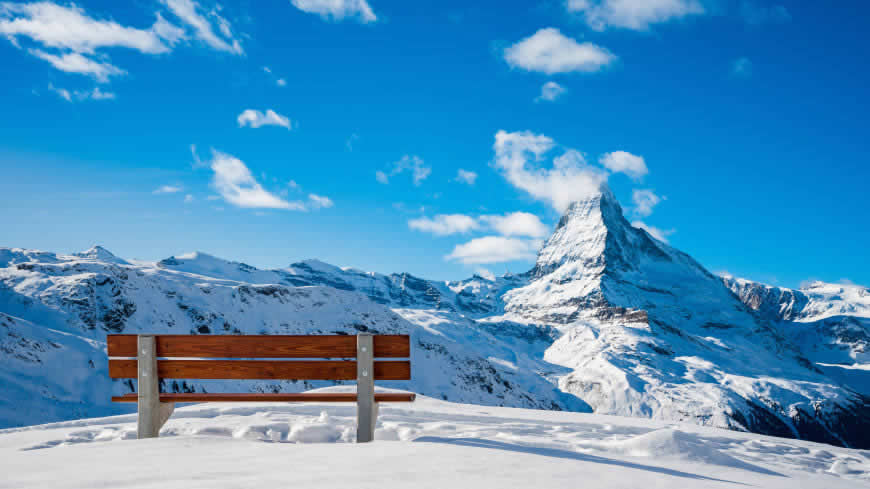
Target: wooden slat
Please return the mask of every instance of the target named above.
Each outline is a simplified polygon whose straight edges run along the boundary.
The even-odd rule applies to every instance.
[[[159,378],[172,379],[265,379],[274,380],[278,379],[313,380],[353,380],[357,378],[356,361],[277,361],[255,360],[159,360],[157,370]],[[410,361],[377,361],[374,370],[376,380],[409,380],[411,376]],[[137,364],[135,359],[109,360],[109,377],[114,378],[137,378]]]
[[[358,396],[354,393],[166,393],[160,395],[160,402],[182,403],[187,402],[356,402]],[[412,393],[375,393],[375,402],[411,402],[415,400],[416,394]],[[125,395],[112,397],[112,402],[137,402],[138,394],[127,394]]]
[[[356,354],[356,337],[352,335],[212,335],[157,335],[157,357],[222,358],[354,358]],[[384,358],[405,358],[410,356],[410,340],[408,335],[375,335],[374,340],[374,349],[375,357]],[[108,357],[136,357],[136,335],[107,335]]]

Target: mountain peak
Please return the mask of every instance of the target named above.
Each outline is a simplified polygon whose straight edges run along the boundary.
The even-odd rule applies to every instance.
[[[600,268],[604,266],[604,254],[607,247],[609,234],[624,236],[633,229],[623,216],[621,207],[613,193],[606,184],[602,184],[598,192],[572,203],[563,214],[554,232],[539,252],[535,270],[535,275],[542,275],[557,268],[565,263],[578,261],[588,268]]]
[[[99,245],[95,245],[87,250],[75,253],[72,255],[81,258],[89,259],[106,262],[126,264],[126,261],[118,257],[105,248]]]

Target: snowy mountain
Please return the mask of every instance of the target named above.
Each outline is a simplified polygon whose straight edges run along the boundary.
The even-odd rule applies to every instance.
[[[762,321],[777,324],[779,330],[812,359],[817,367],[833,378],[866,396],[870,396],[870,289],[852,284],[831,284],[815,281],[796,290],[771,286],[733,277],[727,276],[722,280],[741,300],[757,314]]]
[[[574,487],[579,480],[597,488],[636,488],[641,484],[650,487],[706,488],[739,487],[826,489],[867,487],[870,478],[870,454],[865,451],[678,423],[586,413],[558,412],[460,404],[419,396],[414,404],[382,404],[374,444],[354,444],[355,411],[343,405],[307,403],[203,404],[177,408],[157,439],[135,440],[135,414],[0,430],[0,457],[4,469],[0,487],[22,489],[102,487],[125,488],[181,488],[298,487],[335,488],[351,487],[414,488],[472,487],[483,489]],[[346,386],[325,389],[331,391],[354,389]]]
[[[199,253],[171,257],[154,263],[121,260],[99,246],[74,256],[0,247],[0,379],[11,395],[0,397],[0,427],[122,412],[131,408],[108,403],[109,394],[130,391],[132,385],[108,381],[103,341],[107,333],[249,334],[407,332],[413,336],[413,381],[385,384],[452,401],[501,406],[582,411],[653,418],[812,440],[844,446],[870,447],[870,413],[866,354],[869,301],[866,288],[818,284],[797,292],[714,276],[689,256],[629,225],[612,193],[605,186],[600,195],[572,204],[540,252],[534,268],[524,274],[446,282],[426,280],[407,274],[381,275],[309,260],[269,271]],[[164,385],[165,390],[298,391],[327,384],[307,382],[187,382]]]

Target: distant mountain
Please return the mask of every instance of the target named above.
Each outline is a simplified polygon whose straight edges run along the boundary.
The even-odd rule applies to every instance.
[[[156,263],[127,262],[98,247],[71,256],[0,247],[0,380],[11,394],[0,398],[0,427],[104,414],[130,409],[109,404],[110,393],[129,391],[133,385],[108,381],[103,341],[106,333],[248,334],[406,332],[413,336],[414,381],[390,385],[453,401],[493,405],[600,412],[694,423],[857,447],[870,447],[870,418],[867,346],[869,301],[866,287],[818,284],[796,291],[714,276],[690,257],[628,224],[614,195],[605,186],[599,195],[577,202],[568,209],[529,272],[490,279],[476,276],[464,281],[438,282],[403,274],[381,275],[309,260],[269,271],[199,253],[171,257]],[[186,381],[163,385],[166,390],[298,391],[326,383]]]

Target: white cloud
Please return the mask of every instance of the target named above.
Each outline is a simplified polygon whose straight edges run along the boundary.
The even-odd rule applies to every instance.
[[[504,50],[504,58],[509,65],[531,71],[536,71],[549,74],[573,72],[596,72],[614,62],[617,58],[606,49],[589,42],[579,43],[573,39],[565,36],[556,28],[542,28],[533,35],[520,41]]]
[[[49,90],[54,92],[60,97],[70,102],[73,101],[71,92],[65,89],[56,87],[53,84],[49,83],[48,88]]]
[[[232,156],[212,149],[212,159],[209,166],[214,173],[211,185],[226,202],[239,207],[248,208],[266,208],[304,211],[307,207],[301,202],[289,202],[264,189],[256,180],[244,162]]]
[[[615,173],[624,173],[633,179],[638,180],[648,173],[648,169],[645,163],[644,158],[624,151],[615,151],[602,155],[599,160],[599,163],[606,168]]]
[[[535,101],[554,101],[567,91],[565,88],[559,84],[553,81],[549,81],[542,86],[541,90],[541,94],[535,98]]]
[[[333,201],[329,198],[324,196],[320,196],[315,194],[309,194],[309,200],[311,208],[315,209],[324,208],[330,208],[334,205]]]
[[[521,236],[537,238],[547,236],[550,231],[548,227],[540,221],[538,217],[532,214],[525,212],[514,212],[503,215],[489,215],[481,216],[480,220],[485,223],[490,228],[494,230],[503,236]]]
[[[325,19],[338,21],[346,19],[354,19],[360,22],[365,23],[373,22],[377,20],[376,16],[366,0],[291,0],[292,5],[305,12],[316,14]]]
[[[267,125],[271,125],[284,127],[289,130],[292,129],[292,123],[289,118],[279,114],[270,109],[263,112],[251,109],[246,109],[237,117],[238,127],[243,127],[248,126],[252,128],[258,128]]]
[[[460,214],[441,214],[431,218],[424,217],[413,219],[408,221],[409,228],[423,232],[427,232],[441,236],[464,233],[480,228],[477,220],[471,216]]]
[[[184,203],[190,203],[194,202],[195,199],[193,195],[191,194],[187,194],[184,199]]]
[[[176,185],[164,185],[153,191],[153,194],[165,194],[176,193],[182,191],[183,187]]]
[[[93,91],[87,92],[76,92],[82,94],[87,98],[98,100],[108,100],[115,99],[116,95],[112,92],[105,92],[101,91],[99,87],[94,87]]]
[[[55,55],[41,50],[31,49],[27,51],[34,56],[49,62],[53,67],[61,71],[86,75],[93,77],[98,83],[107,83],[110,76],[118,76],[126,74],[126,72],[109,63],[105,62],[96,61],[81,54],[76,52],[67,53],[60,55]]]
[[[514,212],[501,215],[483,215],[476,218],[465,214],[440,214],[433,217],[435,218],[423,217],[412,219],[408,221],[409,228],[419,231],[426,232],[441,236],[465,233],[485,229],[493,230],[502,236],[518,236],[539,238],[545,236],[549,233],[549,228],[541,222],[537,216],[524,212]]]
[[[379,183],[388,184],[390,178],[406,171],[412,172],[413,181],[415,185],[419,186],[431,173],[431,167],[427,167],[422,159],[414,155],[404,155],[401,159],[393,164],[389,172],[379,171],[376,172],[376,178]]]
[[[71,92],[66,89],[54,86],[53,84],[49,83],[48,88],[62,98],[70,102],[90,100],[108,100],[115,99],[116,95],[111,92],[105,92],[96,87],[89,91],[77,91]]]
[[[464,183],[468,185],[474,185],[478,176],[476,172],[462,169],[458,169],[457,175],[455,180],[459,182]]]
[[[270,74],[272,73],[272,71],[268,66],[264,66],[263,69],[264,72]]]
[[[158,19],[152,27],[152,30],[171,47],[173,47],[182,41],[189,39],[184,29],[169,22],[158,12],[156,15]]]
[[[751,76],[752,72],[752,63],[747,57],[741,57],[732,62],[731,71],[733,75],[743,77],[747,77]]]
[[[193,29],[195,38],[201,40],[214,49],[239,55],[245,54],[238,40],[234,38],[229,22],[219,14],[219,6],[204,14],[199,4],[192,0],[162,0],[163,4],[179,19]],[[216,24],[221,35],[214,32],[212,21]]]
[[[354,133],[352,133],[348,138],[345,143],[346,148],[347,150],[352,152],[353,151],[355,142],[359,140],[360,138],[358,134]]]
[[[705,10],[700,1],[696,0],[566,0],[565,5],[568,12],[582,14],[586,22],[593,30],[602,31],[610,27],[622,28],[643,31],[648,30],[651,25],[689,16],[704,14]]]
[[[151,54],[163,53],[170,50],[153,29],[141,29],[123,26],[111,20],[97,20],[86,15],[83,9],[73,4],[66,6],[44,1],[29,3],[16,3],[6,2],[0,3],[0,33],[13,41],[19,37],[26,37],[46,47],[79,53],[93,54],[96,49],[107,47],[124,47]]]
[[[276,80],[276,85],[282,87],[286,86],[286,80],[282,78],[280,78]]]
[[[473,239],[468,242],[456,246],[452,252],[444,258],[448,260],[455,260],[467,264],[480,264],[505,262],[518,260],[531,261],[535,259],[538,250],[543,242],[539,240],[533,240],[496,236],[487,236]]]
[[[607,171],[587,164],[583,155],[578,151],[569,148],[560,156],[553,159],[552,168],[541,168],[536,165],[555,147],[554,141],[547,136],[535,134],[529,131],[509,133],[503,130],[496,133],[494,148],[495,154],[494,165],[512,185],[528,193],[535,198],[549,203],[559,212],[563,211],[574,201],[595,194],[607,179]]]
[[[632,195],[632,200],[634,204],[634,208],[633,213],[638,216],[645,217],[651,215],[654,207],[661,202],[662,198],[655,194],[652,190],[646,189],[634,189]]]
[[[58,70],[90,76],[102,83],[108,82],[110,77],[124,75],[126,71],[112,64],[103,49],[121,47],[152,55],[170,52],[175,45],[188,38],[186,30],[167,21],[160,12],[155,12],[156,20],[150,28],[124,26],[110,19],[99,19],[88,15],[85,10],[73,4],[61,5],[48,1],[28,3],[0,2],[0,36],[4,37],[21,49],[23,40],[27,39],[31,43],[26,52],[49,63]],[[204,41],[213,48],[242,55],[241,45],[233,37],[229,24],[219,13],[219,6],[205,14],[200,13],[198,4],[190,0],[163,0],[163,4],[179,19],[194,29],[194,37]],[[210,23],[215,22],[224,39],[215,34]]]
[[[641,229],[645,231],[649,234],[656,239],[665,243],[669,243],[667,237],[675,233],[674,229],[667,230],[663,230],[653,226],[650,226],[641,221],[634,221],[631,223],[633,227]]]

